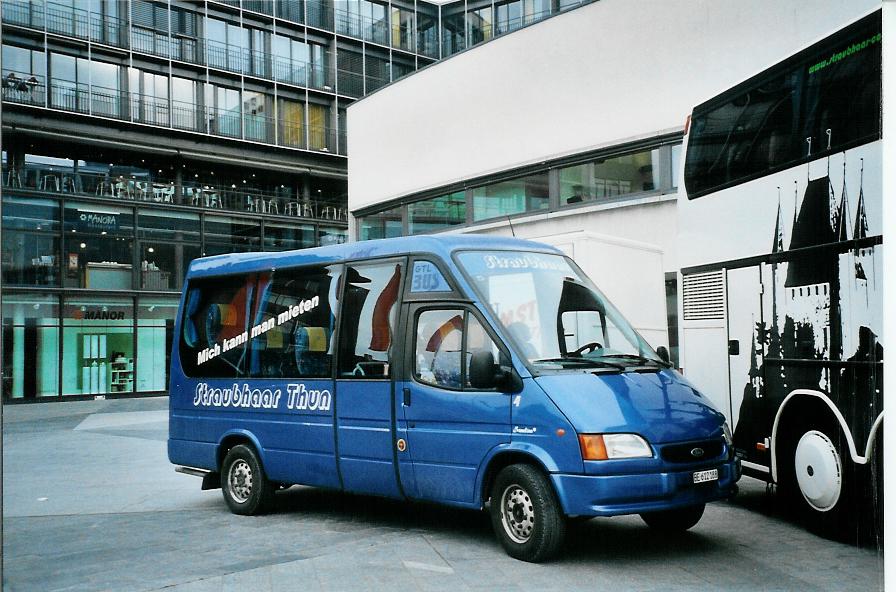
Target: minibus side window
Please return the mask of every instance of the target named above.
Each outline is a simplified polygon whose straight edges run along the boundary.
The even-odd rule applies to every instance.
[[[440,309],[421,311],[417,321],[415,355],[415,378],[422,383],[449,389],[472,389],[468,376],[469,363],[473,353],[482,350],[491,351],[495,359],[499,359],[499,351],[476,317],[462,309]]]
[[[260,305],[252,326],[257,328],[254,335],[250,334],[249,373],[250,377],[281,378],[321,378],[330,376],[332,363],[335,301],[340,270],[338,266],[292,269],[278,269],[264,291],[259,294]]]
[[[393,343],[398,311],[398,302],[402,283],[403,265],[394,261],[386,263],[348,266],[343,277],[346,284],[341,305],[342,316],[339,343],[338,377],[368,379],[381,379],[390,377],[391,347]]]
[[[250,320],[256,316],[259,292],[264,292],[271,281],[270,274],[264,273],[197,280],[191,281],[184,306],[180,344],[180,356],[182,368],[187,376],[218,378],[243,377],[246,371],[246,353],[250,335]]]

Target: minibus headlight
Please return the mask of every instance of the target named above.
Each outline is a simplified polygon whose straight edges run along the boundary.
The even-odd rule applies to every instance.
[[[584,460],[600,460],[630,458],[652,457],[651,448],[643,438],[635,434],[581,434],[579,438],[582,455]]]
[[[733,446],[733,438],[732,433],[728,424],[726,420],[722,425],[723,432],[723,436],[729,448]]]

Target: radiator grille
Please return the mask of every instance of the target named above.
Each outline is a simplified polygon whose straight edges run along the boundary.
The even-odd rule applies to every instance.
[[[684,276],[682,290],[683,314],[684,320],[724,320],[725,313],[724,271],[703,273]]]

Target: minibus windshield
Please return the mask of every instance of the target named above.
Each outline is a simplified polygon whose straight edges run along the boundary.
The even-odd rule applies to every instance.
[[[458,254],[458,261],[473,283],[478,295],[505,328],[506,332],[515,343],[517,351],[539,370],[606,368],[618,371],[634,366],[663,367],[667,366],[585,275],[567,258],[560,255],[531,252],[497,251],[466,251]]]

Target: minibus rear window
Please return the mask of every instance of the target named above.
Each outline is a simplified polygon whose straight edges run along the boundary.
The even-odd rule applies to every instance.
[[[325,377],[331,374],[333,352],[334,312],[340,266],[297,269],[284,269],[272,272],[194,280],[190,282],[184,305],[180,343],[181,365],[186,376],[212,378],[262,377],[267,378],[296,377]]]

